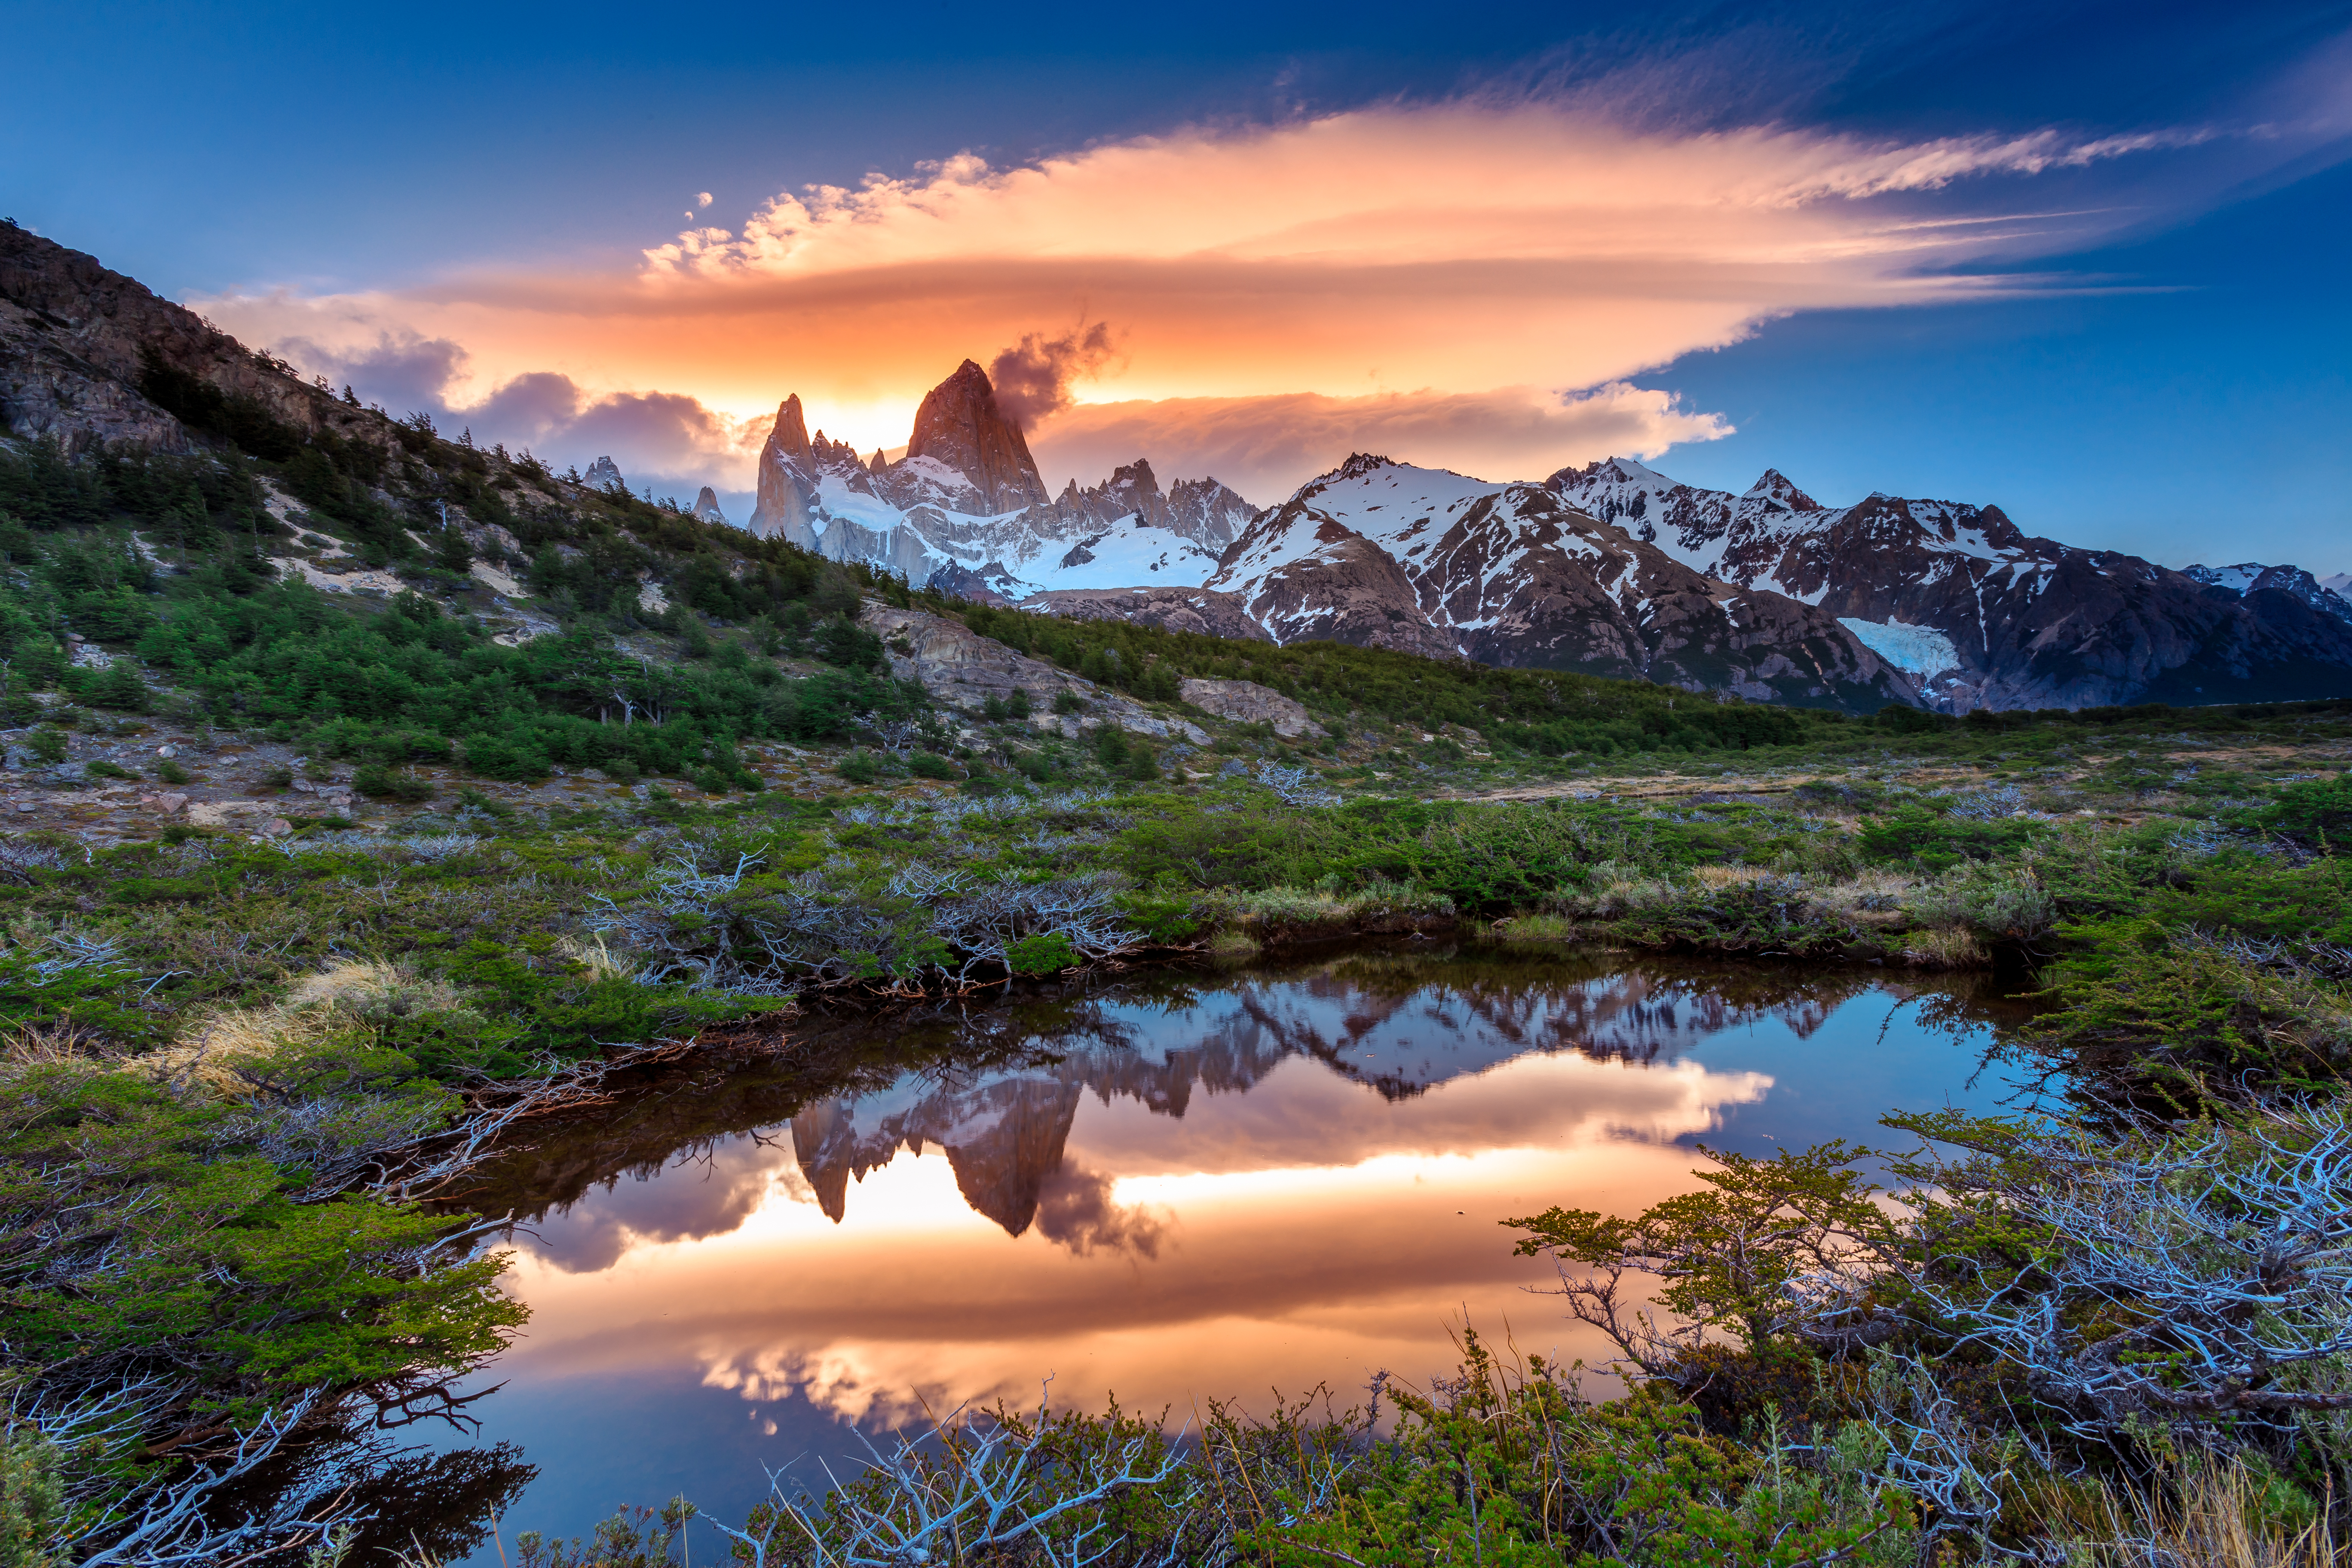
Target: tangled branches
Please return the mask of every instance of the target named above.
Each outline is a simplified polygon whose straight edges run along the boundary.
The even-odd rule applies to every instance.
[[[1102,1424],[1056,1421],[1042,1402],[1034,1419],[1022,1420],[1002,1413],[969,1418],[962,1410],[925,1432],[893,1434],[887,1452],[866,1440],[873,1460],[863,1478],[829,1494],[822,1504],[786,1496],[779,1484],[741,1530],[719,1525],[754,1568],[806,1563],[845,1568],[903,1568],[907,1564],[982,1561],[1083,1568],[1118,1553],[1123,1563],[1139,1561],[1129,1548],[1139,1523],[1118,1505],[1129,1500],[1173,1520],[1182,1517],[1194,1500],[1184,1461],[1156,1430],[1116,1420]],[[1171,1565],[1192,1560],[1181,1535],[1171,1535],[1161,1561]]]
[[[654,879],[649,900],[626,906],[601,896],[587,923],[594,933],[616,935],[645,961],[635,977],[646,984],[683,979],[695,986],[743,994],[776,994],[799,982],[908,981],[935,975],[961,987],[983,970],[1049,971],[1131,949],[1141,938],[1120,920],[1116,902],[1122,883],[1109,872],[1046,879],[907,861],[882,874],[864,873],[843,858],[789,878],[759,877],[760,857],[742,854],[730,868],[705,871],[688,856],[663,868]]]
[[[2332,1105],[2120,1142],[2070,1129],[2011,1133],[1948,1115],[1898,1122],[1972,1151],[1961,1159],[1924,1158],[1907,1169],[1946,1194],[1922,1203],[1907,1279],[1915,1314],[1955,1327],[1960,1346],[1981,1344],[2021,1370],[2036,1397],[2076,1434],[2104,1436],[2136,1422],[2168,1425],[2352,1407],[2339,1360],[2352,1351],[2352,1124],[2344,1107]]]

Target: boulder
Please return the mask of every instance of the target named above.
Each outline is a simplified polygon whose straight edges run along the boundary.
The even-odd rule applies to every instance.
[[[1179,691],[1183,701],[1213,715],[1237,722],[1271,724],[1278,735],[1292,739],[1318,728],[1312,714],[1304,705],[1270,689],[1250,681],[1196,679],[1182,679]]]

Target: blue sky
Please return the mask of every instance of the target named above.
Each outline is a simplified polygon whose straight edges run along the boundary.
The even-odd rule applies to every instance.
[[[1738,489],[1771,465],[1832,503],[1876,489],[2001,503],[2028,531],[2167,560],[2293,559],[2324,573],[2352,569],[2345,254],[2352,236],[2352,5],[1723,6],[978,7],[925,3],[890,11],[708,5],[674,15],[606,6],[10,5],[5,18],[19,71],[0,110],[0,210],[212,313],[243,335],[292,344],[372,392],[531,432],[560,459],[604,443],[662,482],[738,479],[757,410],[791,389],[833,398],[841,432],[882,443],[923,380],[1058,320],[1035,279],[969,325],[891,292],[913,344],[860,358],[857,331],[803,349],[818,321],[798,297],[771,299],[748,370],[597,339],[631,313],[643,253],[707,217],[733,237],[775,195],[971,153],[999,172],[1188,130],[1213,138],[1352,115],[1361,124],[1465,99],[1551,105],[1688,150],[1711,134],[1773,128],[1849,147],[2048,134],[2077,149],[2137,135],[2150,147],[2026,175],[2010,168],[1870,200],[1924,219],[2042,214],[2005,247],[1923,256],[1914,279],[2001,278],[1985,295],[1907,296],[1885,264],[1863,289],[1799,291],[1737,331],[1682,321],[1584,355],[1510,364],[1475,277],[1425,327],[1459,340],[1459,374],[1441,344],[1391,369],[1383,310],[1356,310],[1362,387],[1283,349],[1220,380],[1213,353],[1183,360],[1184,311],[1086,283],[1066,305],[1135,324],[1121,363],[1079,398],[1262,398],[1276,394],[1483,396],[1525,379],[1559,393],[1619,384],[1609,424],[1544,422],[1525,453],[1500,457],[1388,411],[1398,456],[1491,468],[1640,428],[1675,476]],[[1328,419],[1261,468],[1253,500],[1340,433]],[[1097,448],[1048,415],[1038,442],[1082,472]],[[608,290],[559,323],[530,303],[585,279]],[[1163,475],[1212,449],[1170,424]],[[1667,406],[1735,429],[1700,440]],[[1598,334],[1564,314],[1560,343]],[[1101,439],[1150,438],[1148,417]]]

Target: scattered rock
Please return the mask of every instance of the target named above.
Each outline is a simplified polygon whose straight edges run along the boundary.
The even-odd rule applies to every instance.
[[[469,574],[490,588],[496,593],[509,598],[520,598],[529,596],[521,585],[509,574],[499,568],[477,560],[469,567]]]
[[[187,806],[189,798],[184,793],[165,793],[155,797],[155,808],[166,816],[177,814]]]

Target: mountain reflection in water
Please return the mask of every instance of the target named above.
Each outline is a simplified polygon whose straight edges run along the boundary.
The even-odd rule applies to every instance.
[[[1417,1381],[1450,1363],[1447,1322],[1469,1319],[1532,1350],[1605,1360],[1603,1349],[1540,1295],[1549,1267],[1512,1254],[1501,1220],[1559,1203],[1630,1213],[1694,1185],[1692,1140],[1767,1151],[1832,1135],[1869,1140],[1887,1109],[1988,1103],[2000,1086],[1974,1080],[2001,1005],[1990,996],[1799,968],[1676,965],[1595,954],[1418,951],[1213,977],[1160,974],[1053,989],[988,1005],[794,1020],[792,1051],[751,1071],[658,1085],[595,1127],[550,1140],[498,1170],[467,1206],[524,1215],[511,1282],[533,1320],[493,1373],[508,1385],[476,1409],[545,1468],[514,1527],[579,1530],[617,1500],[688,1493],[738,1511],[763,1488],[758,1466],[848,1448],[842,1422],[884,1423],[971,1400],[1031,1400],[1049,1374],[1056,1404],[1150,1409],[1327,1384],[1347,1395],[1380,1367]],[[642,1441],[617,1454],[580,1438],[625,1409]]]

